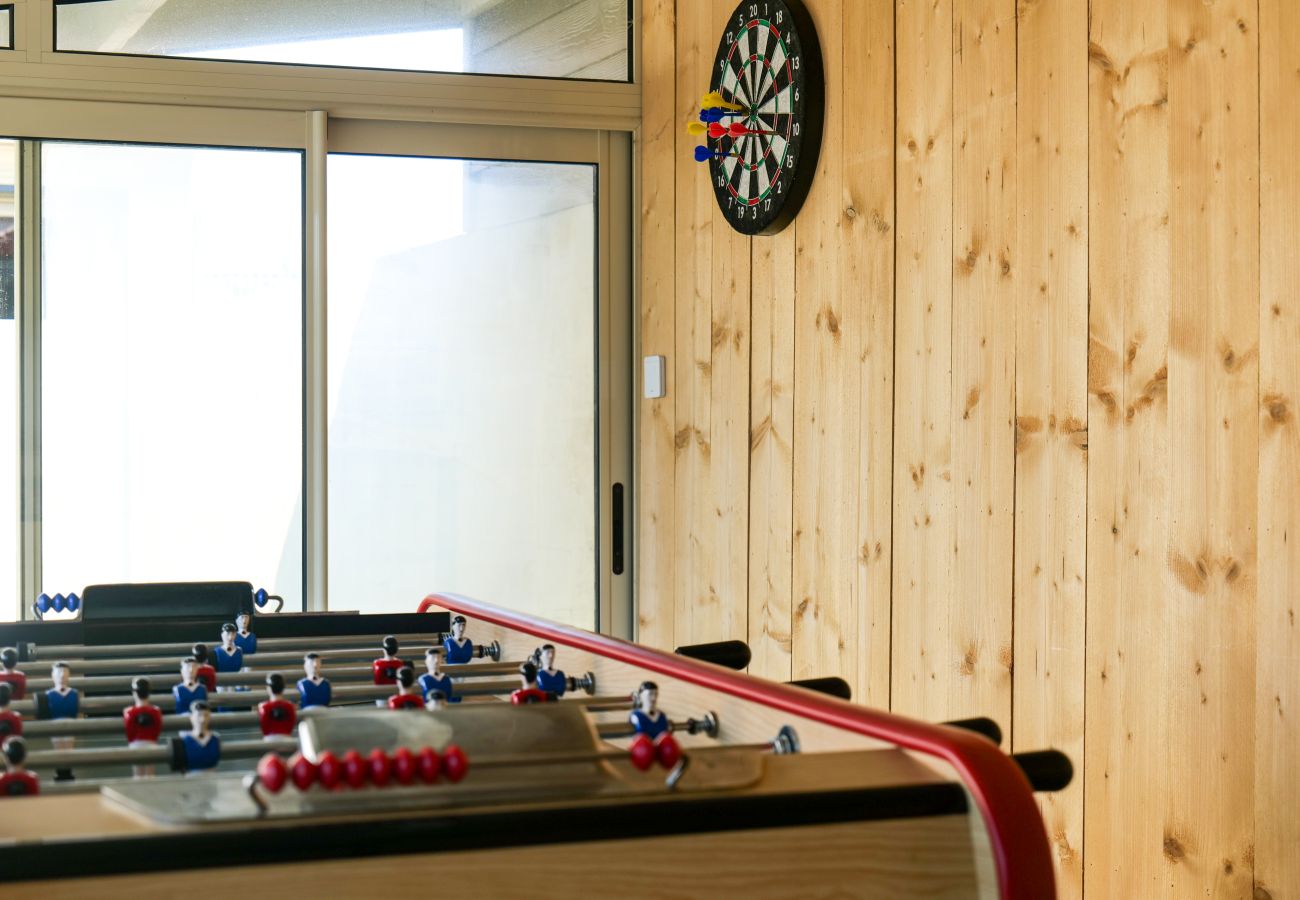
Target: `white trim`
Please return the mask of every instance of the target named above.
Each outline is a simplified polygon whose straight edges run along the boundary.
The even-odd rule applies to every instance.
[[[41,262],[40,195],[40,170],[39,145],[24,140],[20,146],[17,193],[19,208],[15,236],[17,304],[15,312],[19,327],[19,475],[19,522],[18,537],[19,575],[17,589],[18,619],[31,617],[30,604],[41,590],[42,573],[41,456],[40,440],[41,402],[40,384],[41,370]]]
[[[327,190],[328,118],[322,110],[307,113],[305,124],[306,139],[304,212],[305,220],[304,264],[305,282],[304,333],[304,420],[303,523],[304,553],[303,606],[306,611],[328,610],[328,414],[327,319]]]

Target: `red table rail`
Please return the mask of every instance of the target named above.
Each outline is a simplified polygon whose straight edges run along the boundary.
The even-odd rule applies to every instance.
[[[956,728],[917,721],[782,684],[765,681],[705,663],[498,607],[456,594],[431,594],[419,603],[418,612],[436,607],[665,675],[941,759],[953,765],[978,807],[986,825],[1003,900],[1040,900],[1055,897],[1054,878],[1046,832],[1030,784],[1014,761],[982,736]]]

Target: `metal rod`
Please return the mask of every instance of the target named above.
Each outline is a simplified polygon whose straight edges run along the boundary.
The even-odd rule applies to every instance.
[[[191,647],[187,647],[175,657],[142,657],[95,660],[67,661],[75,675],[126,673],[133,674],[145,674],[162,671],[176,671],[182,658],[189,655]],[[381,652],[376,646],[341,648],[319,651],[323,663],[377,658]],[[250,666],[266,667],[284,664],[302,665],[304,653],[296,651],[285,651],[253,654],[248,659]],[[425,651],[430,645],[424,644],[402,649],[413,659],[422,659]]]
[[[459,679],[475,678],[516,674],[521,663],[500,663],[472,664],[455,664],[443,666],[442,673]],[[111,690],[129,691],[135,675],[104,675],[79,677],[73,679],[72,686],[85,693],[100,693]],[[268,673],[281,669],[268,668],[230,673],[218,674],[218,684],[223,687],[263,687]],[[373,682],[373,669],[368,666],[346,666],[330,668],[325,673],[331,684]],[[53,686],[52,678],[28,678],[26,684],[28,693],[46,690]],[[155,692],[161,689],[161,685],[156,685]]]
[[[31,769],[66,768],[107,765],[146,765],[152,763],[171,763],[172,751],[169,741],[150,747],[33,751],[27,755],[26,766]],[[221,745],[221,759],[256,758],[268,752],[286,754],[295,752],[300,748],[296,739],[287,737],[261,741],[234,741]]]
[[[28,661],[86,660],[132,656],[166,656],[188,654],[193,643],[158,643],[142,642],[130,644],[100,645],[71,644],[67,645],[50,645],[28,644]],[[371,650],[377,651],[385,635],[370,636],[362,634],[309,637],[259,638],[257,646],[259,653],[248,656],[250,662],[264,651],[291,650],[321,650],[334,647],[352,647],[360,643],[372,643]],[[443,633],[432,632],[421,634],[395,634],[400,644],[415,644],[426,645],[436,639],[439,645],[445,637]],[[211,635],[212,645],[219,643],[218,635]]]

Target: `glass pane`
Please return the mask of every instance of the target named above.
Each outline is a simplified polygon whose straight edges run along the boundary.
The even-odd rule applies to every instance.
[[[0,49],[12,49],[13,45],[13,7],[11,3],[10,5],[0,5]]]
[[[329,568],[331,608],[373,611],[407,611],[434,589],[459,592],[590,628],[596,611],[595,175],[593,166],[330,155],[329,164]]]
[[[59,50],[372,68],[629,81],[630,0],[388,0],[363,4],[353,0],[236,0],[222,3],[211,0],[58,0],[56,45]]]
[[[52,594],[106,581],[249,580],[298,604],[302,578],[302,166],[300,153],[123,145],[48,143],[42,149],[43,304],[42,347],[43,589]]]
[[[7,374],[0,381],[4,386],[0,391],[0,621],[13,621],[19,617],[18,578],[18,410],[16,297],[15,260],[17,210],[18,160],[19,145],[16,141],[0,140],[0,371]]]

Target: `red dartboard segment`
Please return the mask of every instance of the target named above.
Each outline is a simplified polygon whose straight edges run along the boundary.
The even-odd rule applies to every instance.
[[[716,155],[708,167],[717,202],[734,229],[747,234],[774,234],[792,220],[808,191],[815,169],[820,142],[824,90],[820,54],[813,23],[799,0],[750,0],[740,3],[727,22],[715,59],[710,89],[743,108],[731,121],[745,126],[747,134],[710,135],[708,148]]]

